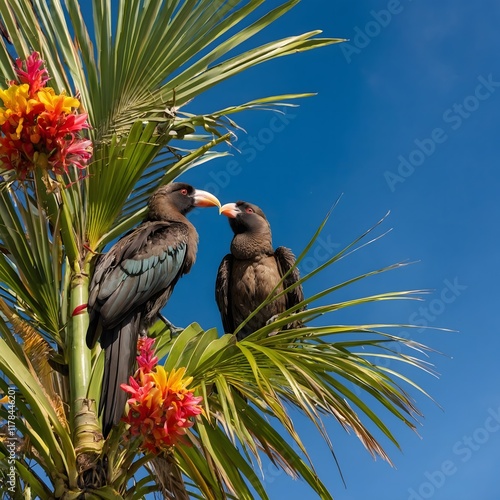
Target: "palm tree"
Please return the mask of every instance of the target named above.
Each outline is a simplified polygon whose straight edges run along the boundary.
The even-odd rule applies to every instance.
[[[89,351],[84,341],[89,318],[85,308],[95,255],[144,217],[146,199],[158,185],[169,183],[188,169],[225,154],[223,146],[232,140],[233,114],[252,108],[275,107],[303,95],[287,95],[259,98],[205,115],[194,112],[197,103],[187,104],[208,89],[253,66],[275,58],[332,44],[342,40],[319,38],[319,30],[275,41],[243,51],[241,45],[293,8],[299,0],[289,0],[270,11],[261,0],[119,0],[92,0],[90,20],[77,0],[12,0],[0,3],[1,29],[0,69],[7,82],[2,91],[0,213],[0,376],[0,474],[6,493],[13,498],[140,498],[157,490],[167,498],[268,498],[255,469],[265,456],[292,476],[301,476],[321,498],[333,498],[315,473],[289,410],[294,406],[310,419],[333,451],[322,420],[331,415],[344,429],[353,431],[372,455],[390,459],[367,427],[370,423],[397,445],[396,437],[353,386],[382,405],[411,429],[417,412],[412,398],[398,385],[398,379],[418,388],[397,371],[376,364],[374,354],[425,369],[419,360],[400,351],[400,345],[424,347],[386,332],[392,325],[308,325],[314,318],[363,303],[414,297],[416,292],[390,292],[328,305],[317,305],[322,298],[365,277],[401,266],[397,265],[358,276],[317,294],[241,342],[214,330],[204,331],[194,322],[177,336],[159,320],[151,330],[161,371],[204,408],[187,423],[181,440],[162,448],[145,447],[140,435],[133,435],[124,421],[104,442],[96,410],[104,362],[99,347]],[[365,243],[371,229],[324,264],[302,278],[300,284]],[[57,119],[60,143],[37,132],[44,120]],[[269,333],[288,323],[291,312],[308,326],[269,337]],[[320,233],[321,226],[297,260],[299,264]]]

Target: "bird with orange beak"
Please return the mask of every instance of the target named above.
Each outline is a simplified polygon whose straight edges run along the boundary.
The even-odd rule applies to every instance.
[[[230,253],[223,258],[218,271],[216,282],[216,301],[221,314],[223,326],[226,333],[233,333],[268,296],[274,290],[278,294],[296,283],[300,278],[298,269],[294,266],[295,258],[290,249],[283,247],[273,248],[270,225],[263,211],[256,205],[242,201],[235,203],[229,203],[222,206],[219,212],[229,218],[229,224],[234,234],[230,247]],[[266,305],[243,326],[236,334],[237,339],[241,340],[265,325],[277,315],[298,304],[304,299],[302,286],[298,285],[285,294]],[[301,324],[295,321],[288,324],[286,328],[296,328]],[[279,287],[280,280],[289,272]]]
[[[104,371],[99,409],[102,416],[104,438],[108,435],[112,427],[118,423],[122,417],[128,395],[119,387],[127,382],[134,371],[139,333],[146,334],[148,327],[152,325],[167,302],[178,280],[190,270],[196,259],[198,235],[194,227],[185,216],[195,207],[221,206],[219,200],[210,193],[196,189],[186,183],[172,183],[158,189],[149,199],[147,216],[141,224],[123,237],[106,253],[98,257],[89,289],[88,309],[90,318],[87,334],[87,346],[92,349],[99,338],[105,353]]]

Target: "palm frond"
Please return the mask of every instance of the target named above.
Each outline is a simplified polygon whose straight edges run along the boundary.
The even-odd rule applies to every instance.
[[[18,310],[44,329],[49,338],[62,345],[59,328],[60,309],[59,296],[59,277],[58,267],[60,259],[60,248],[57,240],[51,233],[51,224],[42,207],[24,190],[16,190],[15,186],[11,185],[0,188],[0,240],[9,249],[8,254],[0,254],[0,285],[12,303],[17,303]]]
[[[36,450],[36,456],[40,457],[38,461],[52,481],[57,481],[59,475],[67,476],[71,470],[75,470],[76,455],[68,431],[60,421],[52,403],[39,383],[19,360],[15,354],[8,346],[4,340],[0,337],[0,370],[18,389],[16,400],[17,409],[25,419],[16,421],[16,427],[22,435],[29,438],[31,446]],[[0,388],[7,394],[8,386],[4,379],[0,378]]]

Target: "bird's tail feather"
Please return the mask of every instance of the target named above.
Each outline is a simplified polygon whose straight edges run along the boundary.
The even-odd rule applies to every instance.
[[[129,378],[133,373],[133,369],[137,353],[137,343],[141,318],[139,313],[133,313],[116,327],[110,330],[104,331],[101,336],[101,345],[105,352],[104,370],[101,395],[98,414],[102,414],[103,435],[105,439],[113,426],[118,424],[123,414],[128,395],[120,386],[129,382]]]
[[[99,319],[99,315],[91,312],[89,324],[86,336],[86,342],[89,349],[93,349],[99,338],[102,332],[102,331]]]

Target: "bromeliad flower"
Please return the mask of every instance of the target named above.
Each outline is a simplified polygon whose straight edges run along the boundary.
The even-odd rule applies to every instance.
[[[21,180],[37,167],[58,174],[67,173],[71,164],[82,170],[92,155],[92,141],[80,137],[80,131],[89,128],[87,113],[76,113],[81,103],[76,99],[64,93],[56,94],[53,88],[45,87],[49,77],[37,52],[33,52],[26,61],[16,60],[15,69],[19,82],[11,81],[8,88],[4,90],[0,89],[0,100],[4,103],[0,110],[0,162],[5,170],[14,170]]]
[[[156,455],[167,450],[178,443],[193,424],[190,419],[202,412],[201,397],[196,397],[188,387],[192,381],[192,377],[185,377],[185,367],[167,372],[164,367],[157,365],[158,359],[154,354],[154,339],[140,339],[138,344],[139,352],[138,360],[139,368],[134,376],[130,378],[130,385],[122,384],[121,388],[132,396],[128,401],[129,411],[124,421],[130,425],[129,432],[130,437],[138,437],[142,439],[141,448]]]

